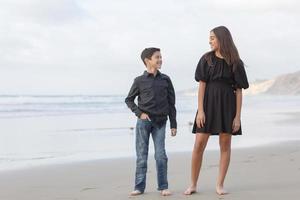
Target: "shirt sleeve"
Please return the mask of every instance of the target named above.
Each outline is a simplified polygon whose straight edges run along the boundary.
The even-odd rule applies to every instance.
[[[175,99],[175,93],[173,85],[170,79],[168,77],[168,97],[169,111],[170,127],[173,128],[177,128],[176,114]]]
[[[242,64],[237,65],[237,66],[233,73],[234,77],[235,85],[236,88],[242,89],[242,88],[246,89],[250,86],[249,85],[246,73],[244,66],[244,64],[240,63]]]
[[[132,112],[134,112],[137,117],[140,117],[142,113],[142,112],[138,107],[134,101],[137,95],[138,97],[139,93],[139,89],[138,88],[136,79],[135,79],[132,85],[127,97],[126,96],[125,102],[129,108],[130,108]]]
[[[195,79],[198,83],[200,80],[206,82],[208,81],[208,67],[207,62],[204,56],[202,56],[198,63],[195,74]]]

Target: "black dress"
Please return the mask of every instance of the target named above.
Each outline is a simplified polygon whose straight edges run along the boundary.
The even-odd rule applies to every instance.
[[[249,86],[246,73],[243,64],[237,65],[235,69],[233,70],[232,66],[229,66],[224,59],[215,56],[214,52],[209,52],[209,53],[201,57],[196,69],[195,76],[196,81],[199,82],[200,80],[206,82],[206,85],[203,103],[203,107],[205,115],[205,123],[203,128],[197,127],[196,118],[195,119],[192,132],[195,133],[208,133],[212,135],[219,135],[219,133],[229,133],[233,135],[241,135],[242,133],[241,127],[237,132],[232,132],[232,125],[236,112],[236,99],[235,92],[236,88],[242,88],[247,89]],[[207,55],[211,54],[211,62],[207,62]]]

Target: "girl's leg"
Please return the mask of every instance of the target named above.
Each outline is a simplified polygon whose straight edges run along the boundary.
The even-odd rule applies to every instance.
[[[220,154],[221,154],[220,156],[219,173],[216,186],[216,191],[219,195],[223,195],[228,193],[224,190],[224,181],[226,176],[230,161],[231,149],[231,139],[232,135],[227,133],[221,133],[219,136]]]
[[[194,147],[192,155],[191,168],[191,184],[189,188],[183,193],[190,196],[192,193],[196,192],[197,183],[199,175],[202,162],[203,154],[209,138],[210,134],[206,133],[197,133],[196,136]]]

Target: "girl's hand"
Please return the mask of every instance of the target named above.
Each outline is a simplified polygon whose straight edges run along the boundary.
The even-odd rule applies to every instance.
[[[202,111],[199,112],[199,110],[196,118],[196,122],[197,126],[201,128],[204,127],[205,121],[205,113]]]
[[[232,128],[233,131],[231,132],[236,132],[240,129],[241,125],[241,121],[239,117],[235,117],[233,121]]]

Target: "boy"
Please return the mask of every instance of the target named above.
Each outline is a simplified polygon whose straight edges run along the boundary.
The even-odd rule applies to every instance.
[[[136,127],[136,164],[135,185],[134,189],[131,193],[132,196],[143,194],[145,189],[146,183],[147,162],[148,154],[149,138],[151,133],[154,144],[157,174],[158,190],[161,191],[161,195],[166,196],[171,195],[171,193],[168,189],[167,172],[167,163],[168,159],[165,150],[165,132],[167,117],[169,115],[172,136],[176,136],[177,129],[175,100],[175,92],[170,78],[166,75],[161,73],[159,70],[162,64],[162,58],[159,48],[145,48],[141,54],[141,58],[147,69],[141,76],[136,77],[127,97],[125,101],[127,105],[135,114],[138,117]],[[134,101],[137,96],[138,98],[138,105],[136,105]]]

